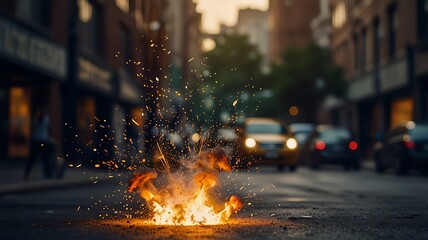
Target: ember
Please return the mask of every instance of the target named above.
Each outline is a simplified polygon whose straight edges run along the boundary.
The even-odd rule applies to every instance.
[[[158,178],[159,174],[155,171],[148,171],[141,173],[136,173],[129,183],[128,191],[133,192],[138,191],[140,195],[148,204],[151,209],[152,213],[149,223],[161,225],[214,225],[226,223],[232,214],[240,210],[243,205],[240,199],[236,196],[231,196],[225,203],[219,204],[213,198],[212,192],[218,184],[217,174],[221,171],[232,171],[226,154],[224,150],[220,148],[216,148],[208,151],[202,151],[198,155],[185,159],[177,171],[171,172],[168,164],[165,158],[161,159],[164,163],[164,179]],[[155,180],[158,186],[155,185]]]

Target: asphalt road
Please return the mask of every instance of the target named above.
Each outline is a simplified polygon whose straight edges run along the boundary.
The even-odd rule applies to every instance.
[[[245,200],[245,207],[232,218],[229,224],[218,226],[196,226],[192,227],[174,226],[151,226],[144,223],[141,216],[145,210],[139,206],[143,203],[132,195],[125,194],[127,175],[119,179],[114,178],[111,183],[95,184],[88,186],[4,196],[0,197],[0,239],[161,239],[165,238],[174,239],[428,239],[428,178],[416,175],[406,176],[397,176],[393,174],[378,175],[372,171],[366,170],[345,172],[338,168],[324,168],[318,172],[302,168],[295,173],[278,172],[273,168],[265,167],[258,169],[253,169],[249,172],[229,173],[221,174],[224,184],[220,195],[237,194]]]

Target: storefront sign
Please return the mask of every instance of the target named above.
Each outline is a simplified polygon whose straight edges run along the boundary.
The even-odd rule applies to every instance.
[[[384,93],[395,89],[405,85],[408,81],[408,70],[406,58],[403,58],[389,65],[384,67],[381,69],[380,78],[380,82],[381,92]]]
[[[63,79],[65,79],[67,74],[67,55],[65,49],[48,40],[34,34],[14,22],[0,16],[0,57],[32,69]]]
[[[112,72],[101,67],[97,65],[83,57],[79,57],[78,61],[79,69],[79,76],[78,74],[79,81],[91,87],[101,91],[105,93],[111,94],[113,92],[112,81]]]
[[[370,74],[363,77],[356,79],[351,82],[350,83],[348,91],[348,98],[353,101],[362,100],[369,97],[374,96],[375,92],[374,75]]]

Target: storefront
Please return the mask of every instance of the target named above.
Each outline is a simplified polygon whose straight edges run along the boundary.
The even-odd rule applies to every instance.
[[[141,88],[137,81],[138,80],[129,74],[128,72],[121,68],[118,72],[119,90],[118,102],[120,102],[115,109],[115,126],[117,130],[116,133],[116,144],[118,148],[116,159],[121,159],[126,158],[129,160],[140,160],[143,158],[144,148],[144,141],[145,135],[143,131],[144,117],[145,115],[142,108],[143,101]]]
[[[82,55],[78,56],[78,86],[76,108],[76,121],[78,138],[77,139],[77,153],[80,154],[80,161],[87,163],[96,163],[108,160],[112,157],[111,149],[113,149],[113,130],[112,125],[116,92],[114,73],[103,65]]]
[[[65,81],[67,74],[67,55],[65,49],[39,34],[25,27],[19,23],[2,16],[0,16],[0,63],[1,67],[0,78],[0,104],[1,108],[0,115],[0,144],[7,147],[0,148],[0,159],[7,159],[28,158],[30,153],[30,143],[35,113],[43,109],[47,110],[50,118],[52,136],[56,141],[60,153],[62,144],[61,137],[61,108],[59,92],[59,86]]]
[[[414,119],[414,98],[412,95],[411,87],[409,61],[408,57],[403,57],[387,64],[381,67],[379,74],[378,83],[376,83],[376,77],[373,71],[350,82],[348,93],[348,97],[350,104],[346,108],[352,110],[343,115],[349,116],[342,121],[343,124],[356,132],[361,143],[361,147],[364,153],[369,155],[372,147],[378,137],[391,127],[401,122]]]

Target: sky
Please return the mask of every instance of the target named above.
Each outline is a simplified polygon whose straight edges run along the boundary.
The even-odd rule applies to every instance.
[[[229,25],[233,25],[236,23],[239,9],[244,8],[250,8],[264,10],[268,10],[268,0],[195,0],[197,3],[197,11],[202,13],[202,31],[209,33],[218,33],[220,30],[220,24],[224,23],[229,26]]]

